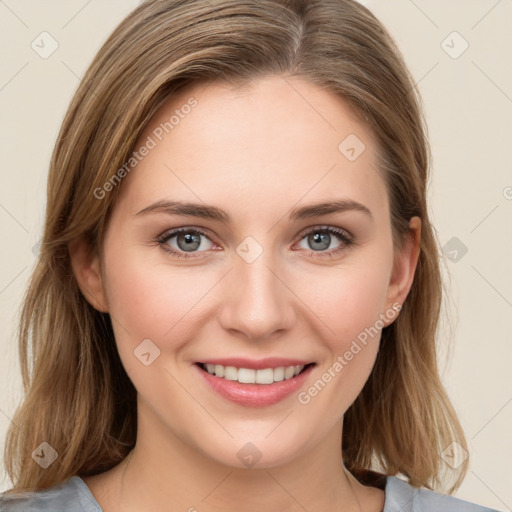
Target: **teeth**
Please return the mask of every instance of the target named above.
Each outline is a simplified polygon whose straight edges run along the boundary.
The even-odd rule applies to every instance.
[[[284,367],[279,367],[273,370],[273,380],[276,381],[282,381],[284,380],[285,372]]]
[[[238,382],[243,383],[247,383],[252,384],[256,383],[256,370],[252,369],[241,368],[239,369],[238,370]]]
[[[209,374],[224,378],[228,380],[237,381],[241,383],[255,384],[272,384],[272,383],[290,379],[299,374],[304,369],[303,365],[273,368],[257,369],[237,368],[233,366],[226,366],[210,364],[203,365]]]
[[[260,384],[272,384],[274,381],[274,371],[271,367],[266,369],[259,369],[255,371],[255,381],[253,382]],[[239,372],[240,374],[240,369]]]
[[[295,366],[288,366],[290,367],[286,367],[284,371],[284,378],[285,380],[289,379],[293,377],[295,373]]]
[[[224,367],[224,378],[228,380],[237,380],[238,378],[238,372],[237,368],[230,366],[226,366],[228,367]]]

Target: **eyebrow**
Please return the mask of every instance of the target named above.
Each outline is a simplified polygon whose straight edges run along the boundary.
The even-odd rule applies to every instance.
[[[159,200],[136,213],[135,215],[144,215],[152,213],[165,213],[171,215],[179,215],[195,217],[229,223],[232,221],[231,216],[225,211],[220,208],[214,206],[197,203],[165,200]],[[289,220],[301,220],[333,213],[349,211],[358,211],[364,213],[373,220],[373,216],[369,208],[360,203],[350,199],[341,199],[332,201],[318,203],[293,209],[289,215]]]

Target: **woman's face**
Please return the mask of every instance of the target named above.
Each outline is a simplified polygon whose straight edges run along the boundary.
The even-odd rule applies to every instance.
[[[392,322],[411,285],[418,252],[401,252],[395,266],[386,186],[376,170],[376,143],[369,129],[355,118],[337,96],[299,78],[271,77],[253,82],[250,88],[238,89],[217,82],[188,89],[161,108],[136,144],[137,162],[124,179],[103,241],[102,284],[94,299],[110,313],[121,360],[138,393],[138,443],[156,451],[178,444],[221,463],[233,466],[271,467],[288,461],[330,438],[339,444],[342,416],[367,381],[376,357],[382,327]],[[296,377],[289,378],[295,371],[273,369],[313,363]],[[338,209],[329,207],[313,209],[313,205],[338,202]],[[221,376],[211,375],[197,363],[206,363]],[[256,380],[260,383],[248,384],[229,379]]]

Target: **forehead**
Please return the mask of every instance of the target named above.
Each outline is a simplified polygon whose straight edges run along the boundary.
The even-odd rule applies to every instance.
[[[303,79],[288,77],[268,77],[240,87],[222,81],[196,85],[169,98],[154,116],[139,139],[135,149],[147,145],[152,147],[132,172],[123,180],[121,196],[132,212],[145,206],[151,201],[167,198],[214,204],[229,202],[246,211],[261,205],[288,209],[298,202],[313,202],[317,200],[347,198],[372,206],[372,210],[387,210],[386,188],[376,168],[376,144],[370,129],[361,122],[346,103],[337,95]]]

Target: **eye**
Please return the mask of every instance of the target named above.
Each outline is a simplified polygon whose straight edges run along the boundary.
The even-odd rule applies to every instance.
[[[206,231],[199,228],[189,228],[178,228],[163,234],[157,239],[158,244],[166,251],[179,258],[186,258],[195,257],[193,253],[204,252],[212,248],[213,244],[210,239]],[[306,243],[310,246],[305,248],[310,249],[312,257],[332,257],[355,243],[355,239],[351,234],[344,230],[330,226],[319,226],[304,232],[301,236],[301,242],[306,239]],[[336,238],[339,243],[336,247],[327,251],[326,250]],[[203,238],[209,241],[203,244]]]
[[[198,251],[199,248],[205,249],[205,245],[202,241],[202,237],[203,237],[210,241],[206,232],[198,228],[179,228],[165,233],[158,238],[158,242],[162,247],[165,250],[178,257],[186,258],[189,257],[195,257],[186,253],[200,252],[204,251]],[[177,246],[169,243],[174,238]],[[206,251],[212,247],[206,247]]]
[[[330,257],[334,256],[354,243],[354,238],[345,230],[328,226],[319,226],[321,227],[316,227],[302,234],[302,240],[305,240],[307,245],[310,245],[306,249],[311,248],[313,252],[312,257]],[[338,246],[328,251],[324,251],[333,243],[333,235],[340,242]]]

